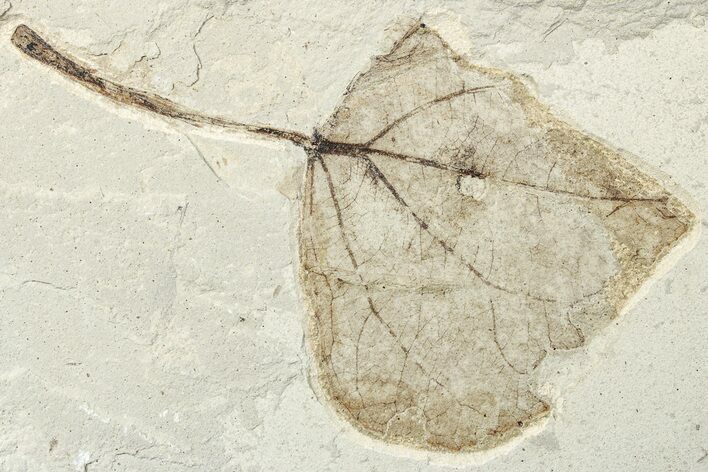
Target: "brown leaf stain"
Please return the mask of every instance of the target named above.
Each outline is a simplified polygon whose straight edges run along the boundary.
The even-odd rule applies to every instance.
[[[581,347],[615,317],[661,261],[696,224],[696,216],[656,180],[635,167],[620,153],[558,120],[511,74],[470,64],[455,53],[435,31],[421,24],[410,29],[386,55],[375,58],[370,69],[356,77],[328,122],[311,135],[198,114],[162,97],[112,82],[56,50],[28,26],[18,26],[11,41],[25,54],[119,104],[132,106],[199,127],[210,126],[286,141],[302,148],[307,154],[307,167],[280,184],[282,194],[302,200],[299,240],[302,285],[309,314],[308,338],[318,386],[329,404],[358,431],[384,442],[437,451],[480,451],[504,444],[547,417],[552,407],[538,392],[538,367],[555,352]],[[549,26],[549,35],[560,23]]]

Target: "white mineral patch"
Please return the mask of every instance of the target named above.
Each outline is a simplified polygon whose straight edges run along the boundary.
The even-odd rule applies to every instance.
[[[484,197],[486,190],[486,181],[482,178],[467,175],[459,177],[457,183],[459,192],[463,195],[471,197],[476,200],[480,200]]]

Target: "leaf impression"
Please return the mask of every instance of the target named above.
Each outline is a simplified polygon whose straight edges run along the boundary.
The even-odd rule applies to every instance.
[[[549,355],[582,346],[615,318],[663,260],[696,227],[696,216],[658,181],[637,168],[623,154],[556,119],[513,74],[473,65],[458,56],[435,31],[420,24],[408,31],[386,55],[375,58],[370,68],[355,78],[331,118],[312,135],[200,115],[165,98],[111,82],[54,49],[35,32],[21,24],[11,40],[24,53],[109,99],[197,126],[211,126],[287,141],[303,148],[307,155],[299,230],[300,280],[308,312],[308,336],[314,375],[326,401],[344,420],[366,435],[385,442],[434,451],[479,451],[498,447],[544,419],[553,407],[539,392],[538,368]]]

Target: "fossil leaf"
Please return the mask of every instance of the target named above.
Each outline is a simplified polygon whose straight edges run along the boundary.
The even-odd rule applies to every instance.
[[[655,180],[641,172],[617,152],[555,119],[513,75],[472,65],[457,56],[435,32],[420,25],[412,30],[350,84],[342,104],[319,132],[319,145],[309,151],[300,234],[302,280],[310,312],[310,339],[320,387],[338,412],[361,432],[385,441],[434,450],[480,450],[497,446],[549,414],[550,406],[537,392],[537,368],[552,352],[579,347],[617,316],[626,301],[651,274],[658,262],[690,230],[694,216]]]
[[[580,347],[611,321],[654,272],[659,262],[695,227],[696,217],[655,179],[636,168],[622,154],[554,118],[514,75],[469,64],[454,53],[435,32],[421,25],[412,29],[349,86],[343,101],[328,122],[311,137],[297,132],[202,115],[164,98],[102,78],[91,69],[60,53],[28,26],[19,25],[11,40],[21,52],[109,99],[192,125],[214,127],[290,142],[303,148],[308,156],[299,234],[301,278],[309,312],[309,340],[319,387],[332,407],[360,432],[385,441],[429,450],[470,451],[489,449],[509,440],[548,415],[551,405],[538,393],[538,367],[552,353]]]

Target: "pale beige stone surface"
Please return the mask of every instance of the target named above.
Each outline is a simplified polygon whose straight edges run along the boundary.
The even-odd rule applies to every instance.
[[[404,449],[383,449],[356,434],[317,398],[308,380],[312,365],[304,340],[306,314],[298,286],[296,229],[304,154],[297,148],[238,135],[208,134],[114,105],[19,54],[8,39],[21,21],[49,34],[116,81],[157,92],[204,113],[294,129],[307,134],[331,114],[351,78],[368,67],[371,55],[386,53],[410,20],[421,15],[457,49],[480,63],[522,74],[557,115],[633,154],[668,175],[704,209],[707,203],[706,43],[705,2],[514,2],[333,4],[329,2],[124,2],[6,1],[0,4],[0,148],[2,193],[0,267],[0,471],[95,471],[448,470],[450,463],[480,458],[426,457]],[[544,367],[551,375],[544,391],[556,408],[544,430],[471,470],[703,470],[708,444],[706,317],[706,241],[701,237],[693,251],[660,277],[613,328],[588,346]]]

